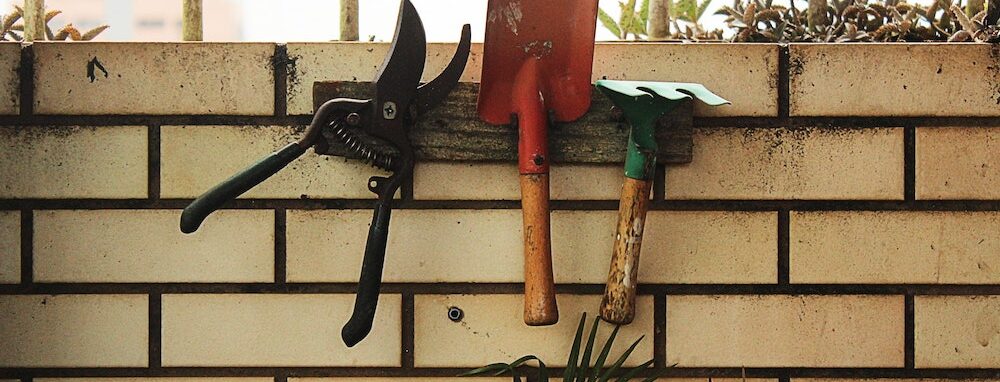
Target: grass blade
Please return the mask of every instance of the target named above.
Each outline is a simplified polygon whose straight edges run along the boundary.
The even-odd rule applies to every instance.
[[[592,382],[597,380],[607,358],[610,352],[611,348],[619,330],[620,326],[616,325],[606,342],[598,358],[591,369],[591,374],[587,382]]]
[[[637,345],[641,342],[644,336],[636,340],[618,359],[612,367],[607,370],[597,382],[605,382],[609,379],[611,375],[617,371],[635,349]]]
[[[581,318],[578,326],[566,365],[567,366],[564,372],[564,382],[572,382],[574,377],[575,377],[578,359],[580,352],[581,341],[586,320],[586,313],[584,313]]]
[[[644,370],[654,363],[654,360],[651,359],[641,365],[631,369],[617,379],[617,382],[627,382],[636,376],[636,375]]]
[[[590,367],[591,356],[595,345],[595,341],[600,319],[599,317],[595,317],[592,326],[584,352],[578,368],[578,375],[580,370],[584,371],[582,377],[587,378],[587,371]],[[579,378],[575,379],[579,381]]]

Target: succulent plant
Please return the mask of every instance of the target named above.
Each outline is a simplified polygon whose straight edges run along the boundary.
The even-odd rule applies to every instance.
[[[46,34],[45,39],[52,41],[64,41],[68,39],[74,41],[88,41],[93,39],[110,26],[102,25],[83,33],[71,24],[64,26],[53,32],[52,28],[48,25],[51,20],[62,12],[58,10],[50,10],[45,13]],[[14,10],[9,14],[0,18],[0,41],[24,41],[24,24],[17,22],[23,18],[24,10],[17,5],[13,5]]]

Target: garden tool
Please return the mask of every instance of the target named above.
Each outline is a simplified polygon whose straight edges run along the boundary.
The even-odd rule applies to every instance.
[[[658,147],[655,137],[656,120],[687,99],[696,98],[709,105],[715,106],[730,103],[711,92],[700,84],[629,81],[598,80],[595,86],[623,112],[631,127],[628,142],[618,220],[608,279],[599,314],[606,321],[617,324],[629,324],[634,316],[639,257],[645,218],[650,198],[650,192],[656,164]]]
[[[480,118],[491,124],[513,124],[519,131],[518,156],[522,201],[525,268],[525,301],[524,322],[529,325],[549,325],[558,322],[552,267],[549,222],[549,158],[547,144],[547,128],[550,117],[555,121],[572,121],[586,113],[590,104],[592,67],[597,9],[597,0],[550,0],[544,1],[490,0],[488,6],[481,88],[478,103]]]
[[[320,106],[301,139],[268,156],[201,195],[184,210],[181,217],[181,230],[186,233],[194,232],[209,214],[271,176],[305,152],[308,147],[327,142],[321,139],[322,129],[327,129],[349,149],[373,166],[392,172],[390,177],[373,176],[369,179],[368,188],[378,196],[369,232],[352,316],[342,330],[343,341],[350,347],[360,342],[371,330],[379,293],[393,199],[400,186],[413,175],[414,157],[408,133],[416,118],[442,102],[456,85],[465,67],[470,51],[470,26],[465,26],[455,55],[447,67],[437,78],[419,87],[424,67],[426,48],[425,34],[421,20],[410,0],[402,0],[394,38],[388,54],[373,81],[374,95],[371,99],[333,99]],[[379,150],[374,142],[385,143],[391,150]]]

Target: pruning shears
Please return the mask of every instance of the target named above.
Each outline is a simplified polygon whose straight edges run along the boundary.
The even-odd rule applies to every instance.
[[[181,232],[193,233],[211,213],[276,173],[313,146],[327,144],[324,135],[335,137],[352,152],[371,165],[392,172],[388,177],[374,176],[369,179],[367,188],[378,196],[368,236],[353,313],[341,332],[347,346],[352,346],[364,339],[371,330],[380,289],[393,198],[403,183],[413,176],[414,153],[408,134],[416,119],[442,102],[457,84],[466,65],[470,50],[471,31],[469,25],[463,26],[461,40],[451,62],[438,77],[426,84],[420,85],[426,54],[426,39],[421,19],[410,0],[402,0],[393,41],[388,54],[373,81],[374,95],[371,99],[338,98],[326,102],[319,107],[302,138],[271,154],[201,195],[183,210],[180,222]]]

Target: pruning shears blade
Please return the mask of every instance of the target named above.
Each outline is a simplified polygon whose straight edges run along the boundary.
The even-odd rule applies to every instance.
[[[448,95],[458,83],[464,71],[470,53],[471,45],[471,28],[468,23],[463,26],[461,38],[455,53],[452,59],[446,68],[433,80],[420,86],[417,90],[416,98],[414,101],[414,105],[418,113],[423,113],[439,105]]]

